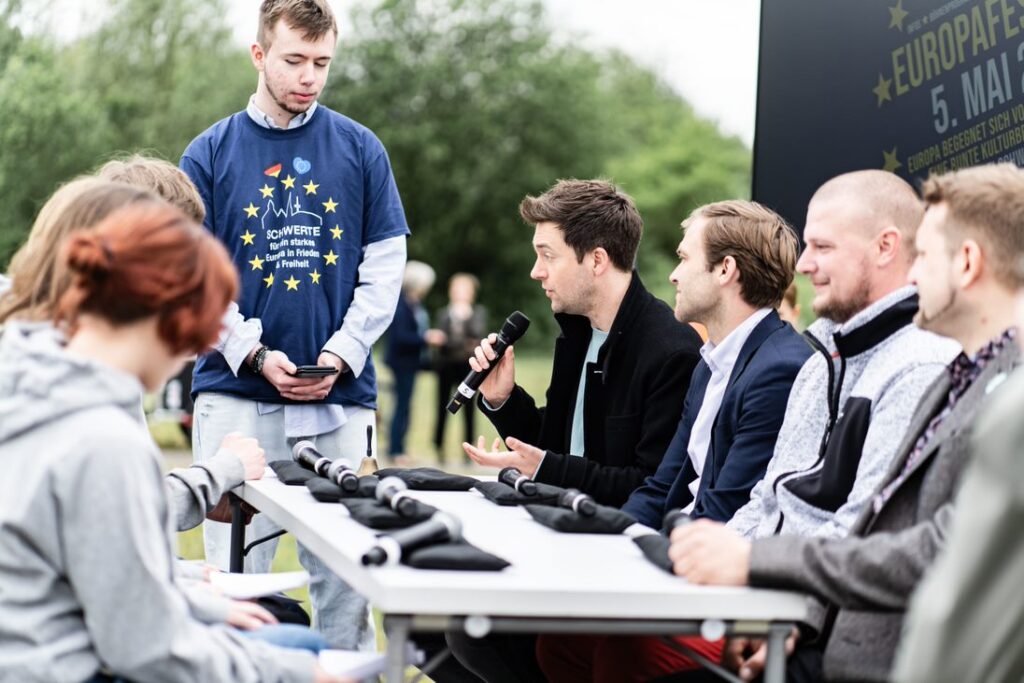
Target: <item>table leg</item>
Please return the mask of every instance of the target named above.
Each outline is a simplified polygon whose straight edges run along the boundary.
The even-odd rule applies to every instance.
[[[764,683],[785,683],[786,660],[785,643],[792,631],[792,625],[772,623],[768,636],[767,655],[764,676]]]
[[[233,573],[240,573],[244,571],[245,520],[241,507],[242,500],[233,493],[228,493],[231,510],[231,532],[230,536],[229,571]]]
[[[409,617],[403,616],[384,616],[384,627],[387,640],[385,675],[385,683],[399,683],[404,680],[406,664],[406,656],[411,628],[411,621]]]

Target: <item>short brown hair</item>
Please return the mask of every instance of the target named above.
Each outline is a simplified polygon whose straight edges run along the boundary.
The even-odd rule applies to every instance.
[[[700,206],[681,224],[685,231],[698,217],[706,220],[703,236],[706,259],[710,271],[730,255],[737,264],[742,297],[750,306],[777,308],[793,279],[800,245],[796,234],[781,216],[759,203],[740,200],[730,200]]]
[[[283,19],[290,28],[301,31],[303,39],[309,41],[317,41],[331,31],[336,38],[338,34],[337,24],[332,9],[326,0],[263,0],[260,8],[257,41],[264,50],[269,50],[274,32],[279,21]]]
[[[217,339],[225,310],[237,291],[238,283],[234,267],[224,247],[207,231],[201,228],[179,210],[163,202],[154,201],[119,209],[93,228],[76,232],[68,240],[63,251],[63,261],[74,276],[73,284],[62,298],[54,318],[73,327],[82,313],[94,315],[115,324],[126,324],[156,316],[158,334],[174,353],[203,352]]]
[[[1006,285],[1016,288],[1024,285],[1024,275],[1018,265],[1024,253],[1024,171],[1010,163],[972,167],[932,177],[923,182],[922,195],[927,207],[945,203],[949,213],[943,227],[946,236],[961,240],[970,237],[977,239],[986,250],[985,260],[992,265],[995,278]]]
[[[201,224],[205,220],[206,210],[202,198],[197,189],[188,176],[180,169],[169,162],[162,159],[135,154],[107,162],[96,171],[95,176],[103,180],[125,184],[152,192],[183,211],[194,221]]]
[[[559,180],[552,188],[538,197],[528,196],[522,200],[519,208],[522,219],[534,225],[543,222],[555,222],[563,232],[565,243],[573,249],[580,263],[585,254],[599,247],[605,249],[613,265],[626,273],[633,269],[643,229],[643,222],[631,197],[620,191],[611,183],[601,180]]]

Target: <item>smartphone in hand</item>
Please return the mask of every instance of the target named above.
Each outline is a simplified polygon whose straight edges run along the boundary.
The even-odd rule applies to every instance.
[[[302,365],[297,367],[292,376],[299,378],[313,378],[330,376],[338,373],[338,369],[332,366],[308,365]]]

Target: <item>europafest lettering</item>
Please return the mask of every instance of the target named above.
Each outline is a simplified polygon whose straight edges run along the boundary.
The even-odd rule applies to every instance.
[[[777,209],[800,230],[810,197],[825,180],[845,172],[879,167],[915,183],[933,174],[985,163],[1008,161],[1024,166],[1024,0],[762,0],[753,198]]]
[[[283,163],[274,163],[263,171],[262,187],[254,187],[254,198],[240,210],[245,213],[246,229],[240,236],[251,271],[261,271],[263,288],[284,287],[286,292],[298,292],[303,286],[318,286],[330,269],[338,267],[339,254],[335,252],[335,245],[340,246],[344,231],[332,218],[336,217],[339,204],[331,197],[323,198],[318,195],[320,184],[314,181],[312,163],[297,156],[291,163],[291,169],[282,179]]]
[[[956,0],[916,13],[904,9],[902,0],[890,7],[890,26],[907,37],[890,50],[872,93],[879,109],[896,108],[901,99],[926,89],[928,110],[918,113],[937,137],[927,145],[901,147],[894,141],[893,148],[882,150],[882,167],[893,172],[905,167],[907,175],[922,176],[990,162],[1010,161],[1024,166],[1024,0]]]

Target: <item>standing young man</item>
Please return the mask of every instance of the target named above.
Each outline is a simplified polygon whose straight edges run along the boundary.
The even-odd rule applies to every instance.
[[[327,0],[264,0],[260,8],[258,37],[250,52],[260,78],[246,109],[216,123],[187,147],[180,164],[197,186],[207,207],[206,226],[226,245],[241,276],[241,296],[229,315],[215,352],[199,359],[192,389],[196,395],[194,453],[198,463],[208,459],[224,434],[237,430],[259,439],[269,461],[289,458],[291,445],[301,439],[312,439],[326,456],[351,458],[367,451],[367,430],[375,423],[376,383],[370,349],[391,321],[396,306],[409,232],[386,152],[378,139],[367,128],[317,103],[328,73],[337,38],[337,26]],[[365,602],[300,545],[299,560],[318,580],[310,585],[315,624],[334,647],[373,646]],[[229,543],[227,526],[208,522],[205,537],[208,562],[227,567]],[[247,558],[247,570],[267,571],[277,543],[269,542],[255,548]],[[298,365],[329,366],[338,372],[322,378],[295,377]],[[263,537],[276,528],[258,514],[250,527],[250,538]]]

